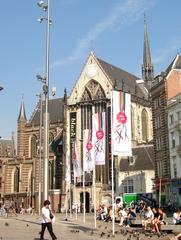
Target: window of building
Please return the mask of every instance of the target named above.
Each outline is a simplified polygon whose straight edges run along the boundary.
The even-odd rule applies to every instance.
[[[176,156],[174,156],[172,157],[173,169],[173,177],[176,178],[177,178],[177,167]]]
[[[179,145],[181,145],[181,131],[178,132],[179,136]]]
[[[131,106],[131,127],[132,139],[136,138],[135,137],[135,130],[134,117],[134,110]]]
[[[134,191],[134,183],[133,179],[126,179],[128,180],[124,180],[123,183],[123,189],[124,193],[133,193]]]
[[[162,148],[162,137],[161,136],[157,138],[156,139],[156,150],[161,150]]]
[[[37,154],[37,138],[34,134],[32,137],[31,135],[31,158],[35,157]]]
[[[53,142],[54,138],[53,132],[52,134],[50,131],[49,136],[49,144]]]
[[[161,95],[158,99],[158,105],[161,106],[162,104],[162,99]]]
[[[176,111],[177,117],[178,122],[181,118],[181,111],[177,111],[177,113]]]
[[[142,139],[143,141],[147,141],[148,139],[148,126],[147,128],[148,124],[148,115],[146,110],[144,108],[141,115],[142,130]]]
[[[162,161],[158,161],[157,163],[157,167],[158,177],[162,177],[163,175],[163,170]]]
[[[14,174],[14,192],[19,192],[19,168],[16,167]]]
[[[157,129],[161,127],[161,117],[159,116],[155,118],[155,128]]]
[[[154,102],[154,109],[157,109],[158,107],[158,99],[155,99]]]
[[[174,148],[175,148],[175,137],[174,132],[171,132],[171,147]]]
[[[172,114],[170,114],[169,118],[170,116],[170,124],[173,124],[174,122],[174,115]]]

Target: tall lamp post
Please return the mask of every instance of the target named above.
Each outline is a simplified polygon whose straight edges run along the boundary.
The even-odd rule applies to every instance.
[[[46,58],[45,73],[45,77],[41,79],[44,80],[43,90],[45,97],[45,109],[43,125],[44,125],[44,157],[43,180],[44,184],[43,189],[43,196],[44,200],[48,199],[48,175],[49,171],[48,167],[49,157],[49,114],[48,110],[49,92],[49,62],[50,42],[50,26],[51,22],[50,15],[50,0],[47,0],[47,3],[41,0],[42,1],[38,1],[37,5],[44,11],[48,14],[46,15],[48,16],[39,18],[40,23],[41,22],[44,20],[48,21],[47,22],[46,35]]]

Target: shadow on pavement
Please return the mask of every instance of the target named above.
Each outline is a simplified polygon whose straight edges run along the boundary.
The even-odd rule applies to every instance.
[[[82,231],[83,232],[87,232],[92,230],[92,228],[90,228],[78,225],[77,226],[73,225],[75,226],[68,226],[68,227],[70,230],[70,232],[77,232]]]
[[[39,223],[35,222],[22,219],[14,218],[18,221],[21,221],[22,222],[34,224],[39,225],[41,225],[41,223]]]

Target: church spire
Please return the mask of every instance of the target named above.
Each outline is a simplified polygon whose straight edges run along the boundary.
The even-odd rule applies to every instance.
[[[18,121],[22,120],[26,120],[26,116],[25,111],[24,100],[22,96],[22,98],[21,105],[19,114]]]
[[[151,56],[149,44],[148,38],[147,27],[146,17],[144,13],[144,43],[143,56],[142,73],[142,77],[145,82],[147,88],[149,89],[151,86],[152,81],[153,77],[153,66],[151,60]]]

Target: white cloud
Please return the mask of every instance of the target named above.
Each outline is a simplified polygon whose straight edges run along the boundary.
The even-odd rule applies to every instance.
[[[105,18],[93,26],[82,39],[80,39],[72,54],[63,60],[58,60],[51,64],[51,68],[61,65],[64,65],[69,64],[79,59],[84,55],[84,51],[88,48],[89,48],[91,44],[90,43],[96,39],[103,33],[112,29],[115,27],[119,26],[119,28],[124,27],[124,26],[136,21],[141,17],[143,17],[143,12],[153,5],[153,0],[150,4],[150,2],[146,0],[128,0],[124,1],[120,0],[119,4],[117,4]]]

